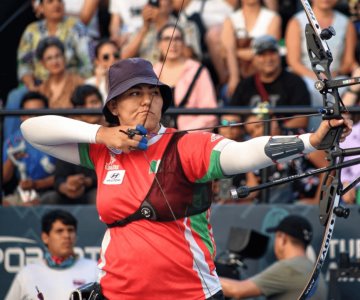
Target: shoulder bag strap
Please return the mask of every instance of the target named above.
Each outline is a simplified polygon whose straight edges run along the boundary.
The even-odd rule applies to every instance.
[[[190,96],[194,86],[204,66],[202,65],[200,65],[195,75],[194,76],[192,81],[187,91],[187,92],[182,100],[177,107],[183,107],[187,104],[189,96]]]

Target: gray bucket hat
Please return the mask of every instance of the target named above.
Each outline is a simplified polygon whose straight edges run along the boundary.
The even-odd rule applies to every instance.
[[[112,114],[107,107],[107,103],[125,92],[135,85],[142,84],[146,84],[155,85],[159,87],[163,100],[162,115],[173,101],[172,89],[167,85],[159,81],[157,76],[154,71],[151,63],[145,59],[139,58],[130,58],[118,61],[111,66],[108,73],[109,93],[103,107],[103,113],[107,121],[112,124],[118,124],[118,118]]]

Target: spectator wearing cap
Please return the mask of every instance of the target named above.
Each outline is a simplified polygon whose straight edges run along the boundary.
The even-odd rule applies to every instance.
[[[254,54],[251,48],[251,41],[256,38],[266,34],[272,36],[279,40],[281,36],[281,19],[280,15],[264,6],[263,1],[257,0],[239,0],[240,8],[233,12],[224,22],[221,34],[221,43],[224,50],[223,58],[225,59],[226,66],[229,70],[227,85],[227,96],[230,97],[232,96],[238,83],[245,78],[252,75],[255,71],[252,62]]]
[[[256,70],[255,74],[241,81],[237,87],[231,101],[231,106],[269,106],[273,107],[282,106],[299,106],[310,105],[311,99],[309,92],[305,83],[301,77],[282,68],[278,44],[276,39],[269,35],[263,35],[253,40],[252,47],[254,54],[253,63]],[[268,199],[265,200],[272,203],[291,203],[295,201],[301,201],[308,204],[313,204],[318,202],[320,190],[319,184],[321,176],[315,178],[315,180],[298,183],[294,183],[293,186],[285,185],[277,187],[273,187]],[[310,169],[324,167],[326,166],[325,155],[322,151],[316,151],[296,161],[296,172],[300,170],[305,171]],[[304,117],[292,119],[278,123],[278,134],[300,134],[307,127],[308,119]],[[291,175],[294,170],[294,167],[285,163],[279,163],[273,166],[276,170],[269,172],[270,180],[274,180],[281,177]],[[251,132],[255,127],[264,129],[261,124],[251,124],[246,129],[251,138],[264,134],[263,132],[255,134]],[[252,120],[256,116],[251,115],[244,121]]]
[[[330,69],[332,76],[342,78],[351,74],[359,65],[355,58],[355,54],[357,38],[354,24],[347,16],[335,9],[336,4],[340,1],[331,1],[313,0],[311,3],[312,9],[317,19],[322,28],[331,26],[335,29],[336,35],[332,36],[327,42],[332,55],[332,60]],[[307,43],[304,29],[308,21],[305,11],[302,10],[293,16],[287,25],[285,36],[285,41],[287,50],[286,59],[288,65],[292,72],[302,77],[309,89],[311,94],[311,104],[316,107],[323,105],[323,95],[313,88],[315,83],[318,79],[312,68],[309,57]],[[309,120],[309,127],[310,131],[316,128],[322,117],[314,117]],[[340,95],[347,89],[342,87],[339,91]]]
[[[303,217],[296,215],[289,215],[282,220],[276,227],[268,228],[266,232],[275,233],[274,247],[274,251],[277,261],[260,273],[246,280],[236,280],[225,278],[220,279],[225,296],[241,299],[249,297],[264,296],[268,299],[277,300],[292,300],[298,298],[306,285],[313,268],[313,262],[306,257],[306,248],[311,242],[313,234],[311,224]],[[312,292],[311,300],[320,300],[327,299],[326,283],[321,274]]]
[[[253,64],[255,68],[255,74],[243,80],[238,84],[231,100],[231,106],[256,106],[262,104],[269,105],[273,107],[280,106],[299,106],[310,105],[310,95],[305,83],[299,76],[287,71],[282,68],[281,60],[277,40],[268,34],[257,38],[252,43],[252,48],[254,53]],[[307,128],[307,118],[298,118],[289,120],[281,125],[288,128]]]

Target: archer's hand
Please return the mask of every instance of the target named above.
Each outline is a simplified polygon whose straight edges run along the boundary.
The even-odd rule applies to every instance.
[[[345,118],[346,119],[342,119],[338,120],[338,119],[325,120],[321,122],[319,127],[310,137],[310,142],[313,147],[318,148],[324,138],[329,131],[331,127],[335,127],[344,126],[341,136],[341,138],[339,142],[343,142],[347,136],[351,133],[352,129],[352,125],[353,123],[351,119]]]
[[[146,134],[146,130],[143,126],[139,125],[135,127],[127,126],[120,126],[113,127],[102,127],[98,130],[96,138],[96,143],[104,144],[108,147],[117,149],[122,151],[128,153],[132,150],[136,149],[145,150],[147,149],[147,139],[142,135],[135,134],[132,138],[125,133],[130,129],[135,129],[139,130],[140,126],[144,130],[142,134]]]

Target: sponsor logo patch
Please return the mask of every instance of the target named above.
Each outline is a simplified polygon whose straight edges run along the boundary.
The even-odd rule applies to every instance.
[[[108,171],[105,178],[103,182],[103,184],[111,185],[115,185],[122,184],[124,178],[125,172],[125,170],[111,170],[109,171]]]
[[[216,134],[212,134],[211,137],[211,142],[213,142],[221,138],[223,136]]]
[[[118,170],[119,168],[119,166],[114,163],[116,163],[116,159],[114,154],[110,152],[109,153],[110,157],[110,161],[105,164],[105,169],[109,171],[112,170]]]

